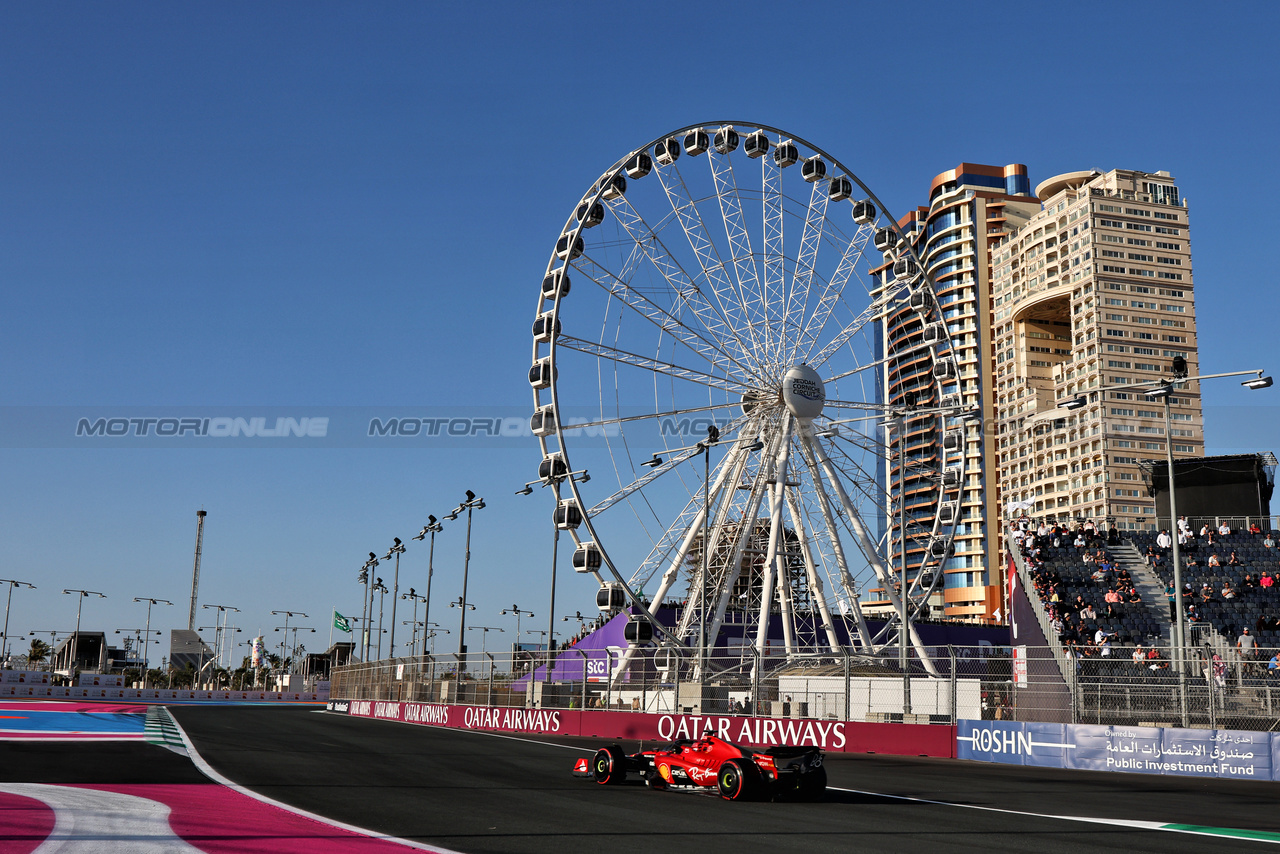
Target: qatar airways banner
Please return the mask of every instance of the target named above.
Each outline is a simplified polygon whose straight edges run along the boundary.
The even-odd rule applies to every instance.
[[[957,758],[1021,765],[1087,770],[1236,779],[1280,780],[1280,733],[1221,730],[961,720],[957,729]]]
[[[763,747],[779,745],[814,746],[833,752],[872,752],[901,755],[953,756],[954,727],[944,725],[888,724],[805,719],[781,719],[734,716],[647,713],[595,710],[550,710],[359,700],[329,702],[328,709],[352,715],[415,724],[473,730],[637,740],[668,741],[681,738],[696,738],[709,731],[732,742]]]

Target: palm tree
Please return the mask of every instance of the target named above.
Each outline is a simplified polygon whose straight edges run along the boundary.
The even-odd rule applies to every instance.
[[[37,638],[32,640],[27,655],[28,663],[33,665],[43,663],[48,657],[51,651],[49,644]]]

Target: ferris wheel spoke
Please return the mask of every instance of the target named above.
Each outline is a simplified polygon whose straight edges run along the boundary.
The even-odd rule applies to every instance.
[[[609,202],[609,206],[622,226],[637,244],[643,246],[646,256],[681,300],[697,318],[704,330],[718,342],[717,349],[738,363],[751,362],[750,351],[731,322],[718,307],[712,304],[697,286],[694,279],[675,258],[655,231],[631,205],[625,196]]]
[[[690,459],[700,456],[703,452],[701,448],[695,446],[678,452],[638,479],[620,489],[588,510],[590,515],[594,516],[615,505]],[[721,437],[733,434],[748,420],[748,416],[743,415],[732,421],[721,429]]]
[[[642,292],[631,286],[629,272],[634,272],[633,264],[648,256],[637,245],[629,257],[623,271],[616,275],[586,254],[572,262],[574,269],[586,276],[611,296],[657,326],[682,344],[715,364],[721,364],[728,370],[730,364],[738,369],[732,372],[741,377],[750,376],[750,370],[720,346],[655,302]],[[692,307],[682,299],[682,303],[692,311]]]
[[[826,284],[797,342],[796,352],[804,352],[804,361],[808,361],[814,347],[821,336],[831,313],[861,260],[866,244],[870,241],[871,231],[870,226],[861,226],[843,247],[840,261],[834,273]]]
[[[629,365],[704,386],[734,393],[742,394],[752,390],[749,385],[729,378],[716,376],[698,370],[670,364],[654,358],[631,353],[603,344],[587,341],[563,334],[557,337],[557,345],[575,351]]]
[[[774,351],[778,344],[773,341],[775,330],[780,339],[784,332],[782,328],[782,304],[784,300],[785,275],[783,210],[781,186],[781,171],[771,156],[760,157],[762,167],[764,258],[764,281],[762,292],[766,321],[764,325],[765,347],[770,367],[776,369],[781,361],[781,354]]]
[[[759,326],[767,321],[755,256],[752,250],[751,235],[745,224],[741,195],[731,159],[712,150],[708,152],[708,161],[719,202],[737,282],[739,295],[752,328]]]
[[[801,238],[800,250],[792,277],[792,285],[786,296],[783,309],[783,340],[792,342],[787,349],[785,361],[789,363],[794,360],[803,334],[804,317],[814,276],[816,260],[827,220],[826,216],[828,196],[827,189],[828,181],[822,180],[813,182]]]
[[[653,420],[665,418],[675,418],[701,412],[707,412],[729,408],[739,408],[742,404],[736,400],[702,407],[690,407],[660,412],[648,412],[634,415],[600,419],[591,421],[566,421],[564,431],[606,427],[647,420]]]
[[[672,209],[701,267],[703,280],[707,282],[716,296],[721,313],[728,321],[737,339],[741,342],[744,337],[749,340],[752,352],[759,352],[759,343],[745,303],[740,292],[734,288],[724,264],[715,245],[709,237],[701,215],[677,167],[673,163],[665,166],[660,165],[656,170]]]
[[[877,369],[889,364],[894,360],[891,356],[885,358],[876,360],[865,363],[831,376],[822,380],[828,385],[870,369]]]
[[[885,297],[870,304],[852,321],[844,326],[818,354],[807,360],[809,364],[816,367],[822,365],[837,352],[865,327],[869,322],[874,321],[888,303],[897,298],[898,291],[891,291],[886,293]]]

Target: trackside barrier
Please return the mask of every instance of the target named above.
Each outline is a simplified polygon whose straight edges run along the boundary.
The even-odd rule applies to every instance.
[[[956,727],[948,725],[881,723],[808,719],[781,719],[726,715],[695,715],[571,709],[531,709],[368,700],[330,700],[327,709],[355,716],[456,729],[652,741],[668,741],[678,738],[697,738],[709,728],[727,740],[754,746],[794,745],[815,746],[831,752],[872,753],[953,758]]]
[[[1280,780],[1280,733],[1232,730],[1064,724],[979,720],[960,720],[956,729],[956,758],[1029,766],[1085,770],[1238,779]]]
[[[327,692],[287,692],[252,690],[248,691],[169,689],[143,689],[112,687],[72,687],[43,684],[0,684],[0,699],[14,698],[19,699],[106,699],[172,701],[206,701],[229,702],[239,701],[262,702],[278,701],[283,702],[323,702],[328,700]]]

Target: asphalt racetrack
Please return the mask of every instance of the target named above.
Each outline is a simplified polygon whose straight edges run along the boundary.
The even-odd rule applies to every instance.
[[[873,852],[1181,852],[1272,850],[1280,837],[1280,784],[1033,769],[946,760],[868,755],[828,755],[829,791],[822,803],[732,803],[699,793],[650,791],[643,786],[605,787],[569,775],[575,758],[590,755],[599,744],[576,739],[550,742],[356,718],[304,709],[185,706],[170,709],[202,757],[221,775],[262,795],[327,818],[421,844],[465,853],[681,850],[693,844],[718,851],[811,852],[818,850]],[[1162,824],[1198,827],[1198,833],[1155,829]],[[1240,831],[1260,833],[1261,839],[1242,838]]]

